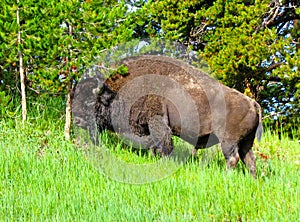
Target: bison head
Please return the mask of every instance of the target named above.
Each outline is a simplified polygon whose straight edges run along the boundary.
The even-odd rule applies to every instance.
[[[76,85],[72,104],[72,108],[73,118],[74,124],[86,130],[90,133],[91,138],[94,143],[97,137],[95,122],[95,108],[97,97],[99,93],[103,87],[103,82],[101,78],[95,77],[88,77],[83,79]]]

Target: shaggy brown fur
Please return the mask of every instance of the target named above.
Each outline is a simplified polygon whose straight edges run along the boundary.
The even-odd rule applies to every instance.
[[[141,144],[153,149],[158,149],[162,155],[169,155],[173,149],[173,144],[171,140],[171,135],[176,135],[194,145],[195,149],[204,148],[220,143],[227,163],[227,168],[234,168],[240,158],[249,168],[252,175],[256,176],[255,158],[251,149],[256,135],[259,140],[262,134],[261,113],[261,108],[256,102],[237,91],[223,85],[199,70],[179,60],[162,56],[152,56],[148,55],[126,59],[121,62],[128,67],[128,74],[124,76],[118,74],[106,80],[103,85],[101,92],[97,96],[95,116],[97,125],[99,130],[107,129],[121,133],[137,144]],[[130,108],[128,120],[121,119],[126,111],[127,97],[120,97],[116,95],[130,84],[130,93],[136,96],[140,94],[142,88],[147,88],[147,84],[157,84],[153,87],[161,88],[161,94],[154,93],[141,96],[137,98]],[[165,83],[151,81],[151,75],[158,75],[169,80]],[[135,79],[145,76],[144,84],[134,84]],[[126,128],[125,121],[129,121],[130,129]],[[186,92],[186,97],[175,93]],[[190,98],[193,104],[189,100],[183,98]],[[81,120],[77,118],[79,125]],[[180,85],[179,89],[176,84]]]

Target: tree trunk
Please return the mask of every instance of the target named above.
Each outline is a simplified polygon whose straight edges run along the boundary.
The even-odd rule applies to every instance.
[[[69,79],[69,80],[67,92],[66,110],[65,130],[64,135],[65,133],[65,138],[66,140],[70,140],[70,135],[72,119],[72,97],[73,85],[73,81],[72,77],[70,78],[66,78]],[[69,31],[69,35],[72,36],[72,26],[70,22],[68,25]],[[71,45],[69,45],[69,57],[70,55],[69,61],[71,60],[72,54]],[[70,70],[69,75],[71,75],[71,67]]]
[[[68,85],[67,93],[66,110],[65,128],[65,138],[66,140],[70,140],[71,123],[72,115],[72,108],[71,110],[72,104],[72,89],[73,91],[72,83],[72,79],[71,79]]]
[[[23,59],[21,50],[20,47],[18,52],[19,60],[19,71],[20,75],[21,93],[21,98],[22,116],[22,123],[24,124],[25,120],[26,122],[27,114],[26,96],[25,80],[25,76],[23,64]],[[17,11],[17,23],[20,27],[20,8],[18,8]],[[18,37],[18,44],[21,44],[21,29],[19,26]],[[19,1],[18,2],[19,4]]]
[[[300,36],[295,36],[295,42],[297,52],[299,49],[300,51]],[[296,29],[296,30],[300,28],[300,23],[299,19],[294,19],[293,21],[294,29]]]

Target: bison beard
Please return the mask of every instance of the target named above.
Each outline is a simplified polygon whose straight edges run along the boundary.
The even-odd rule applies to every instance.
[[[195,150],[208,147],[221,142],[222,151],[226,160],[227,169],[234,169],[240,158],[249,169],[254,178],[256,177],[256,170],[255,159],[252,148],[255,137],[260,139],[262,132],[262,122],[261,109],[259,104],[235,90],[222,85],[204,73],[181,61],[171,58],[160,56],[142,56],[138,57],[126,59],[122,62],[128,67],[128,76],[117,75],[109,78],[102,84],[99,90],[95,90],[95,86],[91,91],[99,92],[90,95],[86,101],[94,100],[94,103],[89,103],[90,112],[83,110],[80,100],[81,91],[89,81],[96,82],[95,78],[90,78],[86,81],[80,82],[76,88],[73,106],[73,113],[76,120],[76,124],[83,128],[89,128],[93,136],[95,129],[84,124],[91,124],[91,121],[96,121],[97,129],[100,132],[106,129],[115,132],[120,133],[127,138],[133,143],[139,145],[152,149],[156,154],[157,150],[161,155],[170,155],[173,150],[173,143],[170,135],[180,136],[183,139],[192,144],[193,139],[196,139]],[[124,113],[121,103],[116,103],[119,90],[136,77],[142,76],[146,73],[164,76],[174,80],[184,87],[195,102],[201,126],[197,135],[193,136],[187,133],[182,133],[183,126],[181,122],[181,117],[172,101],[157,95],[149,95],[138,98],[131,108],[130,113],[129,120],[118,121],[119,128],[111,123],[116,119],[121,120]],[[123,121],[129,121],[130,130],[121,132]],[[188,119],[188,115],[185,119],[187,126],[195,123],[195,119]],[[222,99],[225,105],[225,107],[219,106]],[[142,87],[138,85],[134,87]]]

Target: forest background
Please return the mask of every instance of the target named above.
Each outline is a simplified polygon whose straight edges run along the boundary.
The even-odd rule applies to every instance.
[[[65,111],[66,127],[66,138],[69,138],[71,94],[78,79],[84,70],[95,62],[95,57],[105,50],[133,39],[155,38],[176,41],[195,51],[208,65],[206,71],[223,83],[238,90],[256,100],[263,106],[265,121],[271,122],[270,126],[287,131],[299,127],[300,105],[300,57],[300,15],[299,0],[253,0],[179,1],[171,0],[149,1],[76,1],[72,0],[50,1],[19,0],[15,1],[0,0],[0,117],[9,120],[18,118],[22,115],[23,122],[27,120],[27,106],[34,106],[39,99],[58,98],[64,101],[58,109]]]

